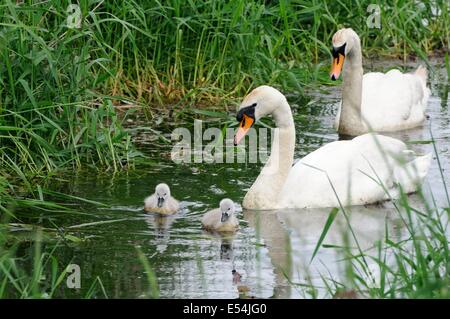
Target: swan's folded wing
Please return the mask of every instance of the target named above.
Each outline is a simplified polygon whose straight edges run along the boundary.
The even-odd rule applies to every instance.
[[[149,196],[144,199],[144,207],[146,210],[157,207],[157,203],[156,196],[154,194]]]
[[[363,118],[371,128],[377,131],[389,131],[405,129],[419,125],[424,119],[424,114],[429,94],[429,90],[418,75],[409,73],[404,74],[397,70],[392,70],[384,74],[377,72],[371,73],[367,73],[363,76],[362,95],[362,114]]]
[[[179,210],[180,206],[179,201],[172,197],[170,197],[168,201],[168,210],[172,212],[175,212]]]
[[[221,212],[219,208],[218,208],[211,210],[204,214],[201,221],[204,228],[209,229],[215,229],[218,224],[220,223],[221,217]]]
[[[342,205],[359,205],[377,202],[387,199],[391,196],[397,195],[400,172],[405,164],[406,145],[397,139],[375,134],[366,134],[349,141],[338,141],[330,143],[307,155],[293,167],[283,188],[281,206],[294,208],[307,207],[330,207]],[[405,186],[409,189],[415,187],[405,179],[400,180],[406,182]]]
[[[431,163],[432,157],[431,153],[425,155],[416,157],[407,162],[403,165],[398,166],[394,172],[395,176],[396,183],[401,186],[403,193],[411,193],[417,190],[418,186],[422,184],[429,170]]]

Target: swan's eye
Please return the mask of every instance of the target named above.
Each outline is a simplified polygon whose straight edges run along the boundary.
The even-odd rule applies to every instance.
[[[331,51],[333,58],[339,58],[339,54],[343,55],[345,58],[345,51],[346,43],[345,42],[342,46],[335,48],[334,46],[332,49],[332,53]]]
[[[240,122],[242,121],[243,117],[244,114],[254,119],[255,108],[257,105],[257,103],[254,103],[249,106],[247,106],[239,110],[236,116],[237,121]]]
[[[166,193],[162,196],[166,196],[168,194]]]

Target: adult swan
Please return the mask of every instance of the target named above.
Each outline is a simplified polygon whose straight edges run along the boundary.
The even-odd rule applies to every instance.
[[[243,200],[243,207],[248,209],[263,210],[286,208],[329,207],[369,204],[398,197],[402,190],[406,193],[414,192],[427,174],[432,155],[419,156],[408,150],[403,142],[396,139],[371,133],[357,137],[352,140],[336,141],[323,146],[309,154],[292,166],[295,143],[295,128],[290,107],[284,95],[273,87],[261,86],[252,91],[244,99],[236,116],[240,124],[233,142],[237,145],[256,121],[267,115],[272,115],[277,127],[274,134],[269,159]]]
[[[373,131],[378,132],[395,131],[409,129],[421,125],[425,118],[425,112],[430,91],[426,86],[427,78],[427,70],[421,66],[413,73],[402,73],[398,70],[392,70],[386,73],[374,72],[363,74],[360,38],[350,27],[336,32],[332,39],[333,48],[332,52],[333,62],[331,73],[331,80],[337,80],[343,68],[343,80],[342,99],[336,119],[336,126],[339,134],[354,136]]]

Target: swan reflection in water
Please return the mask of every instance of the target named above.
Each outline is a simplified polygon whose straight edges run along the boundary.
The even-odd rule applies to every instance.
[[[351,234],[349,224],[355,236],[362,251],[369,255],[375,255],[379,253],[376,247],[377,242],[385,240],[386,234],[394,242],[407,236],[407,231],[399,214],[396,210],[392,202],[385,202],[375,205],[347,207],[345,215],[339,210],[322,243],[327,244],[328,248],[321,246],[311,263],[311,258],[331,212],[332,208],[308,209],[291,209],[263,211],[244,210],[244,217],[262,240],[268,251],[269,256],[274,267],[275,279],[274,298],[283,298],[310,297],[310,290],[302,288],[299,284],[312,285],[318,288],[319,297],[324,297],[326,291],[322,277],[329,278],[333,273],[333,279],[342,283],[345,279],[345,267],[343,246],[349,248],[352,253],[357,252],[357,246]],[[410,206],[420,209],[423,205],[418,195],[410,195],[409,200]],[[376,280],[378,267],[370,258],[365,258]],[[348,223],[345,216],[348,216]]]
[[[229,232],[216,232],[208,231],[203,229],[203,234],[212,240],[220,240],[220,260],[225,261],[233,261],[234,259],[234,255],[233,253],[234,249],[233,242],[235,238],[235,233]]]
[[[204,234],[208,236],[211,240],[220,240],[220,260],[232,266],[231,277],[233,288],[238,294],[238,298],[243,299],[254,298],[251,292],[251,282],[248,282],[248,278],[246,278],[239,272],[241,271],[235,261],[233,242],[236,236],[235,232],[212,232],[204,230]]]
[[[176,219],[176,215],[164,215],[156,213],[145,213],[145,220],[151,229],[153,229],[155,233],[155,241],[156,249],[159,253],[163,253],[166,251],[170,237],[170,230],[173,224]]]
[[[223,260],[233,260],[233,243],[234,235],[231,237],[224,236],[221,238],[220,255],[220,259]]]

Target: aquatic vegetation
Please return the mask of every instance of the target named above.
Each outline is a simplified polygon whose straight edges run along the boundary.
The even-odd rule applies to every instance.
[[[433,207],[424,212],[420,211],[409,203],[405,194],[398,204],[397,211],[409,233],[408,238],[399,240],[394,234],[390,234],[386,228],[385,238],[374,243],[372,249],[365,251],[352,249],[352,245],[359,240],[355,237],[347,241],[348,245],[341,247],[331,247],[319,242],[315,249],[337,249],[346,266],[345,277],[340,279],[328,274],[322,274],[323,285],[329,297],[335,296],[352,291],[352,295],[345,298],[450,298],[450,258],[447,228],[448,224],[449,209]],[[323,237],[325,237],[328,228],[324,227]],[[340,214],[347,214],[346,210],[340,210]],[[351,237],[349,233],[344,235]]]
[[[386,224],[384,238],[375,242],[370,249],[363,250],[354,232],[349,217],[352,207],[332,208],[313,253],[311,261],[320,249],[332,248],[338,250],[338,254],[345,264],[345,277],[340,279],[326,274],[322,274],[323,283],[328,295],[341,298],[450,298],[450,258],[448,230],[448,226],[450,215],[450,200],[447,195],[447,208],[438,206],[433,198],[433,202],[428,202],[421,189],[418,193],[422,200],[423,207],[418,207],[409,200],[408,195],[402,190],[400,199],[393,201],[396,214],[401,222],[401,226],[407,230],[407,238],[400,238],[391,232]],[[345,245],[340,247],[326,246],[323,242],[337,214],[343,214],[347,223],[347,229],[342,232]],[[439,163],[439,155],[436,151],[435,141],[432,140],[436,157]],[[445,191],[448,195],[444,177],[441,175],[442,180]]]
[[[31,242],[28,246],[24,242],[20,243],[14,242],[13,247],[7,244],[8,234],[0,230],[0,298],[35,298],[48,299],[54,297],[55,294],[66,282],[69,269],[67,265],[62,265],[53,255],[54,251],[63,243],[58,242],[50,252],[42,252],[42,240],[48,240],[49,234],[44,234],[42,230],[37,229],[30,238]],[[98,296],[107,297],[101,279],[97,277],[87,289],[86,298],[91,298],[94,294]],[[17,257],[16,251],[19,249],[28,249],[32,251],[30,255],[32,267],[31,270],[25,266],[29,261],[24,257]],[[20,246],[26,246],[21,248]]]

